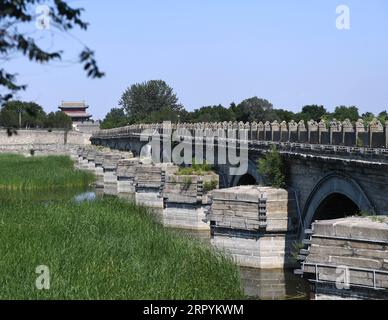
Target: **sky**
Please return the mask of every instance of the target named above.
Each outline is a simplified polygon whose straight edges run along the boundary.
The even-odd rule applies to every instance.
[[[275,107],[298,111],[306,104],[322,104],[331,112],[337,105],[355,105],[363,112],[369,111],[377,113],[388,108],[388,1],[384,0],[239,0],[113,0],[107,1],[79,0],[69,2],[72,6],[84,8],[83,19],[91,23],[88,31],[74,30],[67,35],[54,30],[34,30],[32,35],[38,38],[45,49],[61,49],[65,51],[63,61],[41,66],[18,57],[0,66],[19,74],[18,82],[28,84],[27,90],[19,94],[18,98],[39,103],[48,111],[56,111],[61,101],[86,101],[95,119],[102,119],[111,108],[116,107],[123,91],[132,84],[155,79],[162,79],[173,87],[180,101],[188,111],[203,106],[221,104],[225,106],[255,96],[268,99]],[[105,78],[96,80],[88,79],[81,66],[75,63],[84,43],[95,51],[99,67],[107,73]],[[350,11],[350,28],[342,31],[335,26],[338,16],[336,9],[340,5],[347,5]]]

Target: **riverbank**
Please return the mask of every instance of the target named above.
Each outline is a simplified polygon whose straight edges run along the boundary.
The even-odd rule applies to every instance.
[[[156,223],[146,209],[115,198],[104,198],[89,202],[77,203],[71,199],[56,201],[35,201],[24,196],[21,201],[14,197],[2,201],[0,207],[0,250],[2,254],[0,258],[0,299],[239,299],[243,298],[237,266],[228,258],[197,241],[186,238],[168,230]],[[46,177],[56,175],[55,170],[67,168],[67,162],[62,159],[58,162],[54,157],[35,159],[27,158],[21,168],[13,163],[14,156],[0,156],[0,166],[5,173],[4,168],[13,168],[12,179],[0,177],[0,185],[27,186],[33,190],[34,182],[39,182],[36,187],[44,185],[37,180],[40,174]],[[38,276],[35,272],[36,266],[46,265],[50,272],[50,290],[38,290],[34,284]],[[67,176],[58,175],[52,180],[57,187],[62,180],[62,185],[69,185]]]

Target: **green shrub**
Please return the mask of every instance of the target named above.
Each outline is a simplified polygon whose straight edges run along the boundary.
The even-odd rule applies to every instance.
[[[202,164],[197,164],[195,163],[195,159],[193,159],[192,165],[189,167],[180,168],[178,172],[177,171],[177,175],[195,175],[202,176],[210,173],[211,171],[212,173],[212,166],[206,163],[206,162]]]
[[[280,154],[277,150],[275,146],[272,146],[270,151],[264,155],[264,157],[259,160],[258,165],[258,169],[259,173],[263,176],[264,181],[266,185],[271,186],[275,188],[280,188],[285,186],[285,177],[283,173],[284,168],[283,167],[283,161]]]
[[[218,185],[218,181],[216,180],[210,180],[212,181],[208,181],[203,184],[203,190],[206,192],[212,191],[212,190],[216,189]]]

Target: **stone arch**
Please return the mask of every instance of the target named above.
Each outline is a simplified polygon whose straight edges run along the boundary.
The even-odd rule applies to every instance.
[[[253,180],[259,185],[263,185],[263,179],[259,173],[257,169],[257,165],[256,164],[253,160],[249,159],[248,162],[248,170],[246,174],[241,176],[233,176],[231,180],[231,186],[234,187],[239,185],[241,179],[242,179],[245,177],[251,177],[253,182]]]
[[[375,211],[371,202],[359,184],[351,177],[341,172],[332,172],[320,180],[313,189],[308,198],[304,207],[303,216],[302,214],[305,229],[310,227],[318,210],[324,201],[329,197],[335,195],[341,195],[352,201],[361,211],[367,211],[375,215]]]

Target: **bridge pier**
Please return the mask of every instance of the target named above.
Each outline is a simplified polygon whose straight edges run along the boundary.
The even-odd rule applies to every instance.
[[[297,221],[296,217],[295,200],[292,194],[285,190],[252,186],[242,186],[233,188],[213,191],[211,208],[208,217],[211,227],[211,242],[214,246],[231,254],[240,266],[267,269],[285,268],[294,265],[291,257],[293,245],[296,240],[295,226]]]
[[[123,158],[123,156],[119,154],[115,153],[111,153],[104,155],[103,164],[102,163],[104,178],[104,193],[108,195],[117,195],[117,178],[116,174],[117,166],[118,161]]]
[[[164,206],[163,215],[163,224],[168,227],[197,230],[210,230],[209,223],[206,222],[206,213],[210,207],[211,201],[208,193],[219,187],[219,176],[213,173],[202,176],[194,175],[181,175],[171,174],[166,176],[166,182],[163,189]]]
[[[301,268],[294,272],[310,281],[315,299],[319,300],[336,299],[388,299],[388,217],[351,217],[341,219],[318,221],[313,224],[312,229],[305,232],[308,236],[304,241],[306,248],[302,249],[298,258],[301,262]]]
[[[140,163],[140,160],[137,158],[133,158],[129,159],[125,159],[118,161],[117,168],[117,191],[120,198],[126,199],[132,201],[136,201],[136,171],[137,167]]]

